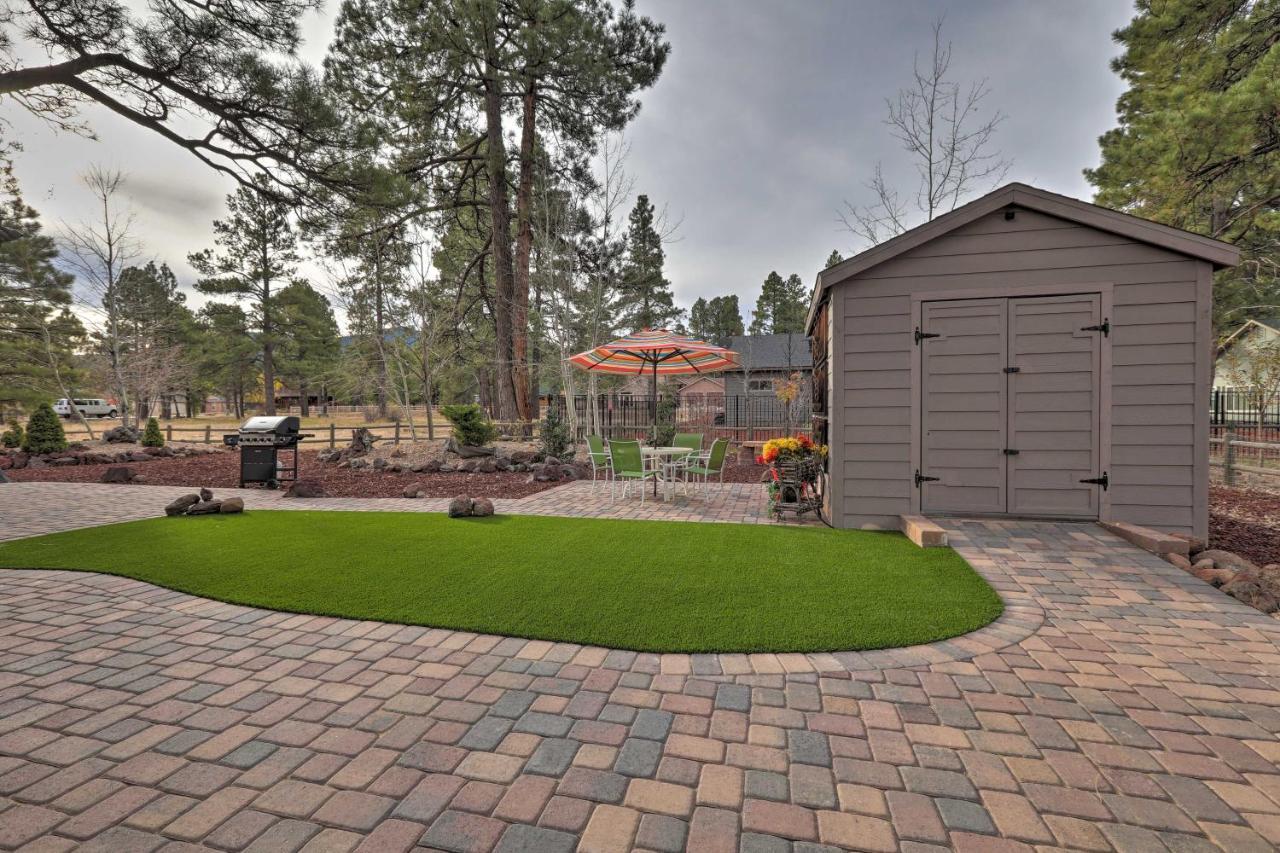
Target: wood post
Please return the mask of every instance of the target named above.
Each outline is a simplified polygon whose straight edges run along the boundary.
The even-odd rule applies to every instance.
[[[393,444],[398,445],[400,441],[401,426],[399,421],[396,421],[394,425],[394,437]]]
[[[166,423],[166,443],[172,443],[173,437],[173,427],[171,423]]]
[[[211,440],[211,425],[206,425],[204,429],[204,442],[202,443],[208,444],[212,443]]]
[[[1225,485],[1232,486],[1236,485],[1235,454],[1235,446],[1234,448],[1235,434],[1234,429],[1228,429],[1224,438],[1223,467],[1223,474]]]
[[[329,446],[331,450],[336,448],[336,430],[335,425],[332,421],[329,425]]]

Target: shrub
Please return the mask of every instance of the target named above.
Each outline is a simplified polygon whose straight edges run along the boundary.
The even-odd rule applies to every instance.
[[[676,430],[676,417],[678,402],[676,395],[670,386],[666,386],[661,391],[657,407],[657,423],[655,440],[656,446],[669,446],[673,443]]]
[[[483,446],[492,442],[498,435],[497,429],[485,414],[482,408],[476,404],[456,404],[441,407],[441,412],[453,427],[453,436],[460,445],[469,446]]]
[[[65,450],[68,445],[60,420],[48,403],[42,403],[33,411],[26,428],[26,434],[22,443],[22,449],[30,453],[51,453]]]
[[[568,429],[557,406],[552,405],[547,408],[545,416],[539,428],[540,450],[541,455],[544,459],[549,456],[564,460],[571,446],[571,442]]]
[[[9,429],[0,435],[0,445],[6,448],[19,448],[23,443],[25,433],[22,426],[17,418],[12,418],[8,423]]]
[[[147,420],[144,432],[140,442],[145,447],[159,448],[164,446],[165,440],[160,428],[159,424],[156,418],[152,417]]]

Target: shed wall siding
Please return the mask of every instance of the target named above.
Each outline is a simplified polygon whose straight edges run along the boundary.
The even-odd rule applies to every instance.
[[[1208,263],[1021,208],[1012,222],[997,211],[834,286],[831,302],[836,321],[833,412],[839,430],[838,459],[833,459],[838,526],[897,528],[900,515],[911,511],[913,465],[911,428],[913,339],[912,294],[1006,288],[1012,297],[1023,287],[1062,287],[1062,292],[1088,292],[1091,285],[1112,286],[1111,379],[1111,426],[1110,491],[1103,511],[1107,518],[1204,535],[1207,475],[1201,476],[1205,441],[1197,428],[1197,402],[1206,390],[1196,386],[1209,350],[1196,344],[1209,298]]]

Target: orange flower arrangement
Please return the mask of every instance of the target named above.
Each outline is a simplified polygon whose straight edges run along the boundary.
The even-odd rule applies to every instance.
[[[813,455],[825,457],[827,453],[827,447],[816,445],[809,436],[802,434],[792,436],[773,439],[766,442],[756,461],[761,464],[771,464],[782,457],[792,457],[801,458]]]

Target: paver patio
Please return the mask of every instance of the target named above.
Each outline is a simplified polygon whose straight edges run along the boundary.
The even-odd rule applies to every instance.
[[[961,849],[1271,850],[1280,840],[1280,624],[1090,524],[960,521],[948,523],[954,545],[1012,604],[1036,617],[984,651],[949,642],[913,651],[937,662],[886,655],[850,662],[797,655],[656,655],[273,612],[215,603],[125,579],[69,572],[0,572],[0,847],[60,850],[83,844],[101,849],[408,850],[679,850]],[[6,531],[119,520],[136,494],[0,486],[0,514]]]

